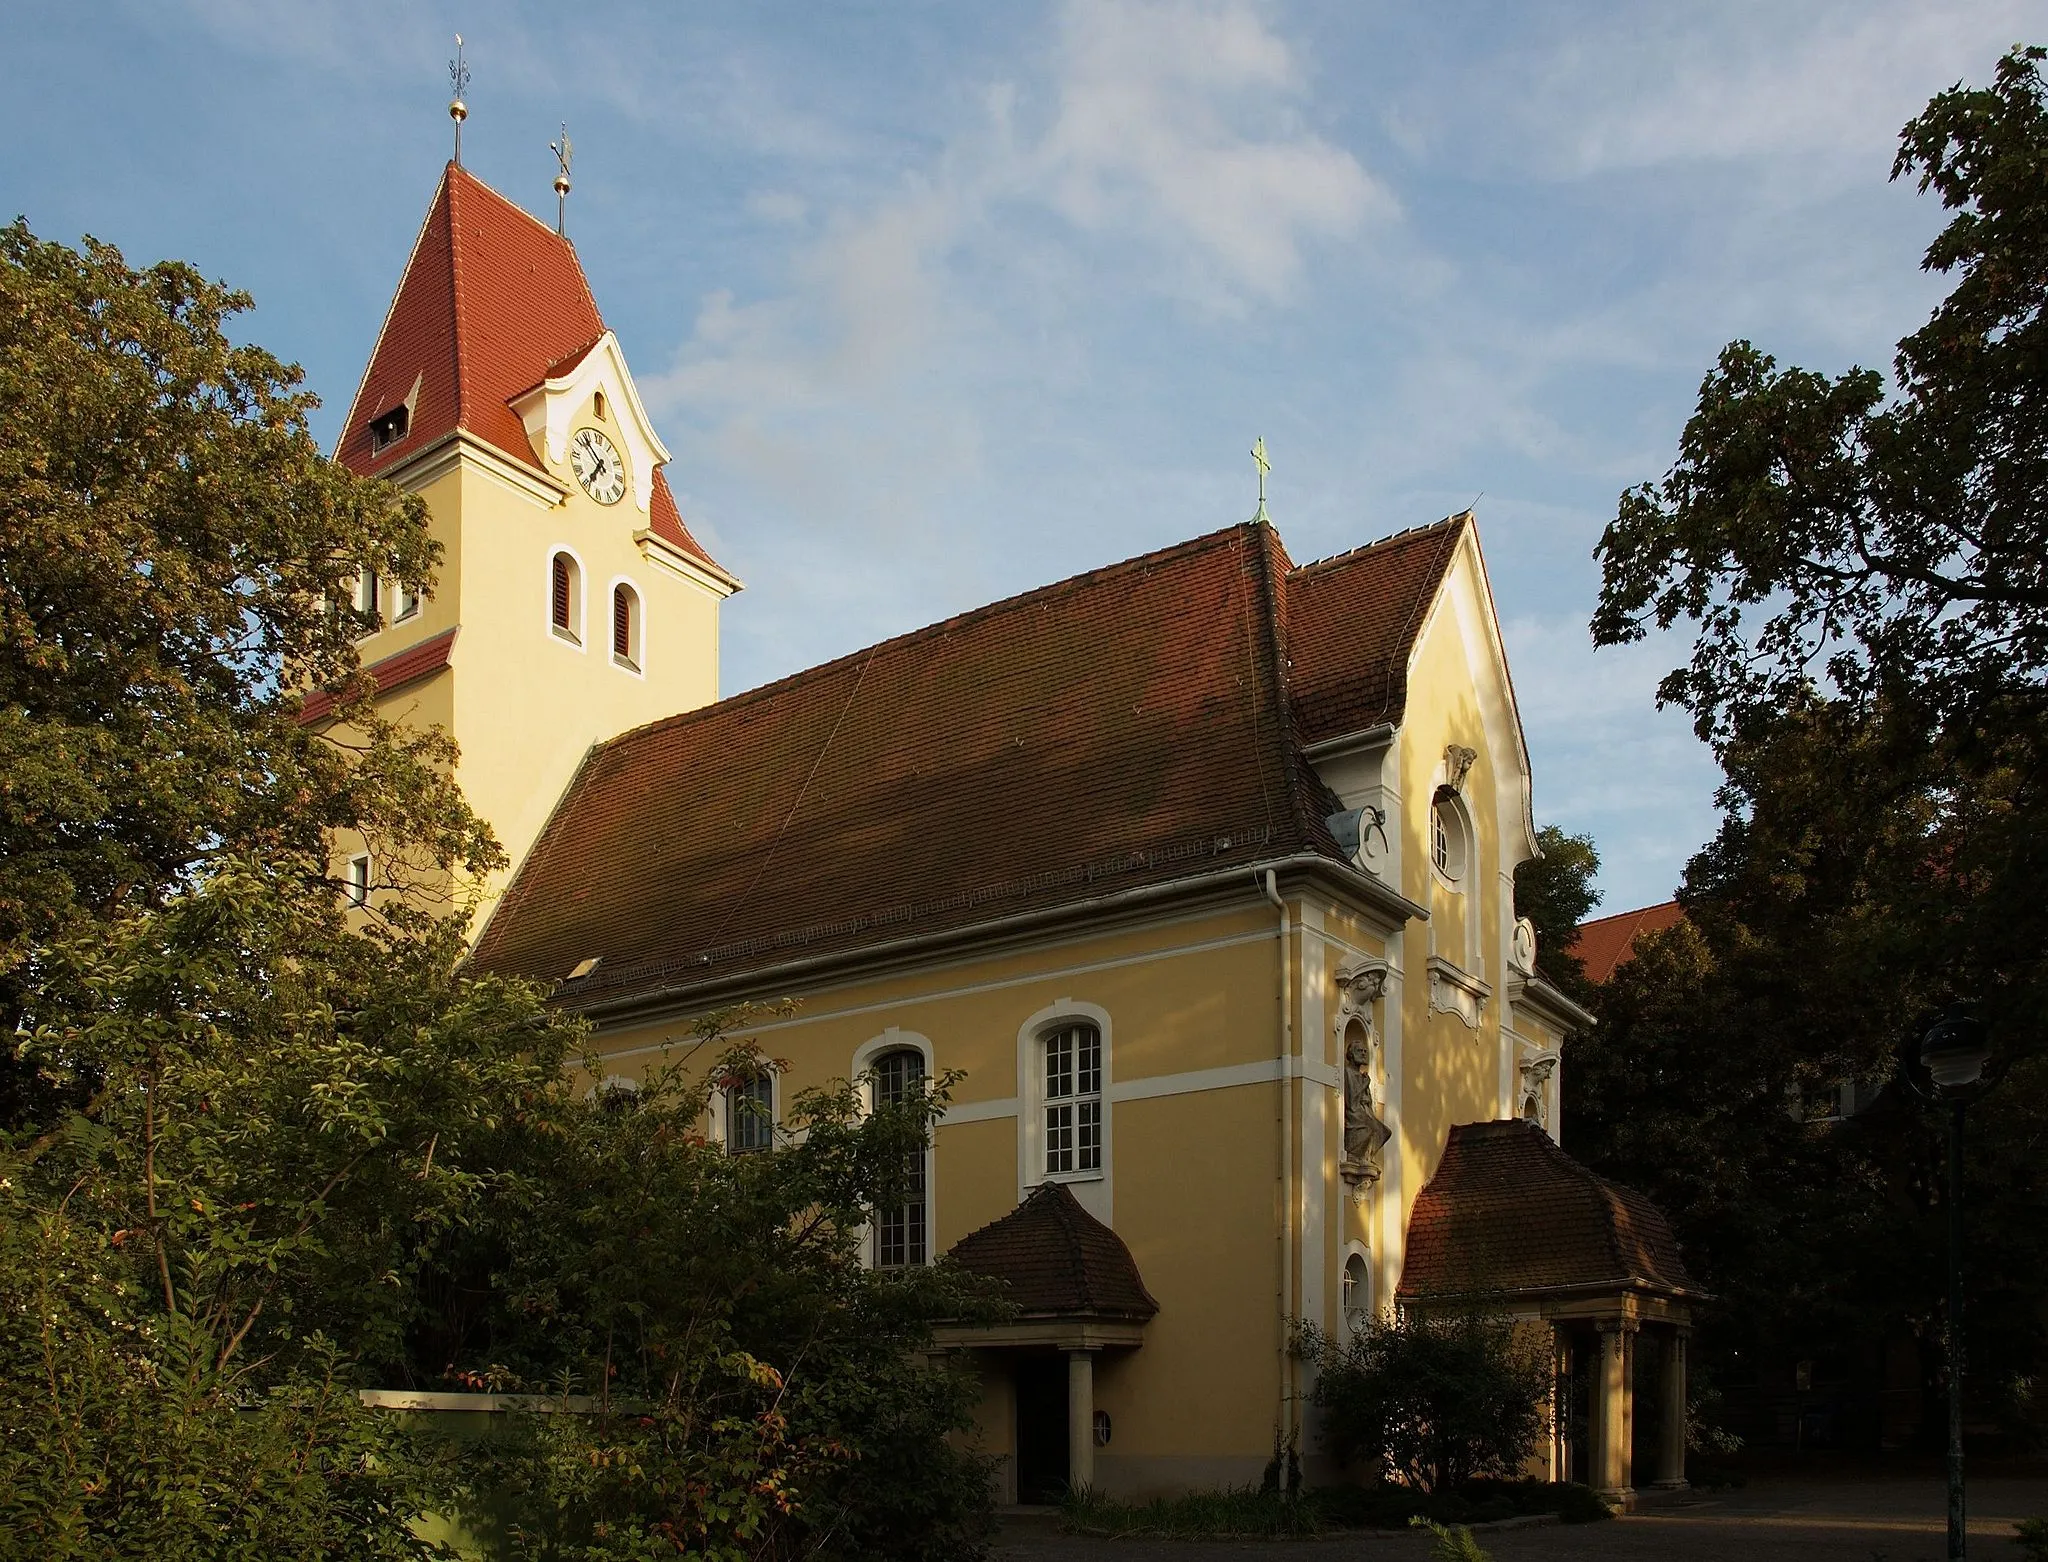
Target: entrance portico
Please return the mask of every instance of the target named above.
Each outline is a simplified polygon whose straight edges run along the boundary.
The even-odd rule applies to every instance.
[[[1568,1156],[1534,1122],[1498,1121],[1453,1127],[1439,1168],[1413,1207],[1399,1301],[1420,1310],[1483,1307],[1549,1333],[1557,1366],[1548,1477],[1584,1481],[1614,1507],[1633,1507],[1638,1357],[1648,1345],[1658,1369],[1654,1485],[1668,1490],[1685,1486],[1686,1357],[1693,1302],[1703,1296],[1690,1278],[1665,1215],[1642,1195],[1601,1178]]]
[[[1095,1448],[1107,1440],[1108,1420],[1097,1413],[1097,1364],[1107,1354],[1134,1350],[1143,1344],[1144,1327],[1158,1310],[1121,1238],[1087,1212],[1063,1184],[1049,1182],[1036,1189],[1010,1214],[960,1240],[950,1254],[960,1266],[999,1281],[1019,1312],[1014,1320],[997,1326],[945,1326],[934,1332],[942,1348],[972,1350],[995,1373],[1008,1379],[1013,1450],[1002,1482],[1011,1501],[1048,1502],[1095,1484]]]

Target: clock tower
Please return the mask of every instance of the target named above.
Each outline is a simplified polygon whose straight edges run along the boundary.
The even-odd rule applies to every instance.
[[[425,499],[443,556],[433,597],[420,601],[365,569],[357,606],[376,608],[381,624],[361,645],[381,713],[395,721],[443,727],[460,745],[459,779],[473,808],[491,824],[516,870],[593,743],[718,698],[719,606],[740,584],[708,555],[684,523],[662,470],[670,457],[641,402],[618,340],[603,321],[569,241],[451,161],[441,177],[336,445],[335,458],[358,473],[386,478]],[[330,706],[320,694],[307,700],[307,720],[322,719]],[[378,882],[374,863],[364,864],[362,882]]]

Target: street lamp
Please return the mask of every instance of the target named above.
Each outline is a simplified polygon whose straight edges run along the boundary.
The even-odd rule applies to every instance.
[[[1962,1149],[1966,1103],[1981,1091],[1990,1054],[1984,1026],[1966,1013],[1954,1009],[1928,1029],[1921,1040],[1920,1058],[1939,1100],[1949,1106],[1947,1139],[1948,1295],[1944,1340],[1948,1383],[1947,1514],[1947,1556],[1954,1562],[1967,1558],[1963,1464],[1962,1335]]]

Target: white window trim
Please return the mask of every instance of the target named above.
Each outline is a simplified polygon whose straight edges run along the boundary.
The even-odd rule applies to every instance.
[[[566,542],[549,544],[546,553],[546,564],[541,577],[541,623],[548,638],[556,644],[568,647],[581,654],[587,653],[588,639],[587,590],[588,570],[578,551]],[[566,555],[575,566],[575,576],[571,584],[571,626],[566,632],[556,626],[553,617],[553,568],[556,555]]]
[[[350,908],[355,909],[367,908],[373,881],[374,867],[372,854],[366,851],[351,854],[346,860],[345,871],[345,898]],[[362,869],[359,885],[355,870],[359,863]]]
[[[644,679],[648,661],[646,641],[647,614],[645,593],[629,575],[614,576],[606,589],[604,599],[607,611],[605,650],[610,665],[631,676]],[[621,660],[613,651],[613,626],[611,619],[615,594],[620,585],[626,587],[632,594],[635,612],[630,643],[635,654],[630,660]]]
[[[1020,1198],[1043,1183],[1101,1184],[1102,1209],[1092,1208],[1096,1200],[1085,1199],[1097,1217],[1107,1222],[1113,1167],[1113,1030],[1109,1012],[1098,1005],[1063,997],[1030,1016],[1018,1031],[1019,1170]],[[1048,1172],[1044,1169],[1044,1080],[1042,1041],[1048,1033],[1077,1020],[1092,1023],[1097,1029],[1101,1044],[1100,1115],[1101,1154],[1099,1167],[1090,1171]]]
[[[394,612],[393,623],[404,623],[417,616],[421,612],[424,602],[424,594],[410,589],[401,582],[394,582]]]
[[[875,1106],[871,1079],[863,1080],[881,1056],[902,1049],[920,1053],[927,1081],[936,1076],[934,1045],[925,1035],[890,1027],[860,1045],[853,1054],[850,1078],[859,1082],[862,1110],[871,1113]],[[927,1267],[938,1258],[936,1207],[937,1180],[936,1171],[937,1123],[927,1139],[924,1157],[925,1249]],[[865,1268],[876,1268],[876,1234],[870,1224],[861,1233],[860,1259]]]

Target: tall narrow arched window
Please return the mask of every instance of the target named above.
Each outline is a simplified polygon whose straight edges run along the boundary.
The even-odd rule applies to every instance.
[[[903,1202],[875,1211],[875,1263],[880,1268],[916,1266],[927,1262],[927,1178],[925,1152],[920,1148],[905,1155]],[[924,1059],[916,1049],[905,1047],[884,1052],[873,1064],[874,1100],[878,1108],[914,1102],[923,1097]]]
[[[358,571],[354,585],[353,604],[355,611],[364,620],[363,633],[371,633],[383,627],[379,619],[381,604],[381,585],[378,572],[374,566],[364,566]]]
[[[1363,1253],[1353,1252],[1345,1261],[1342,1276],[1342,1311],[1347,1328],[1352,1335],[1363,1332],[1372,1315],[1369,1268]]]
[[[1044,1172],[1049,1175],[1095,1172],[1101,1169],[1101,1035],[1093,1023],[1073,1022],[1047,1032],[1041,1042],[1043,1058]]]
[[[612,593],[612,659],[618,665],[637,672],[641,666],[641,606],[636,592],[630,584],[621,582],[614,585]]]
[[[731,1084],[725,1092],[727,1150],[734,1154],[772,1149],[774,1141],[774,1075],[761,1071]]]
[[[553,632],[559,637],[580,645],[582,641],[581,626],[582,596],[580,567],[574,557],[566,551],[557,551],[552,555],[550,567],[550,619]]]

